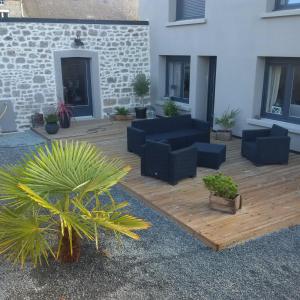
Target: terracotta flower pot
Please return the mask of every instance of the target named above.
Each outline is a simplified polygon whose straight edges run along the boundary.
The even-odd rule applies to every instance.
[[[242,207],[242,199],[241,195],[237,195],[234,199],[228,199],[214,195],[213,193],[210,193],[209,199],[210,207],[211,209],[223,212],[234,214],[236,214],[238,210],[240,210]]]

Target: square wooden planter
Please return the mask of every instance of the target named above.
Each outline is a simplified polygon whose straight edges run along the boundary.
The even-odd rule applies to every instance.
[[[217,131],[216,132],[216,139],[222,141],[231,141],[232,139],[232,133],[231,131],[219,130]]]
[[[115,121],[129,121],[133,120],[133,116],[131,115],[114,115],[113,118]]]
[[[235,199],[228,199],[217,196],[212,193],[210,193],[209,200],[211,209],[227,213],[236,214],[238,210],[240,210],[242,207],[242,199],[241,195],[237,195]]]

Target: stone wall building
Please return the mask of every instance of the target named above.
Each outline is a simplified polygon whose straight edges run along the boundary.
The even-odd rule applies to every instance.
[[[87,116],[97,118],[102,118],[113,111],[116,106],[135,107],[137,101],[132,89],[132,81],[138,73],[150,74],[149,41],[149,30],[147,22],[119,21],[81,21],[41,19],[8,19],[0,21],[0,104],[8,103],[11,108],[10,114],[4,119],[0,125],[4,131],[23,130],[29,127],[31,123],[31,115],[36,112],[42,112],[48,105],[57,103],[58,99],[62,100],[71,93],[78,93],[76,101],[84,101],[79,97],[86,93],[90,106],[90,111],[85,111],[84,103],[82,103],[82,111],[76,111],[78,116]],[[83,44],[76,46],[76,37]]]

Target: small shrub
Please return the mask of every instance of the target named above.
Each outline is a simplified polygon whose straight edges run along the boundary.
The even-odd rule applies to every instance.
[[[170,117],[178,116],[178,114],[179,114],[177,105],[171,100],[167,101],[164,105],[164,112],[165,116]]]
[[[205,185],[208,190],[217,196],[222,197],[228,199],[234,199],[238,194],[238,186],[233,180],[231,177],[223,175],[224,174],[218,173],[220,174],[205,176],[203,179]]]
[[[58,121],[58,116],[55,114],[49,114],[49,115],[45,117],[45,119],[46,123],[50,124],[51,123],[57,123]]]
[[[150,81],[146,76],[145,74],[141,73],[135,77],[135,78],[132,85],[133,87],[134,92],[137,97],[140,97],[143,104],[144,106],[144,97],[149,94],[150,86]]]
[[[237,109],[233,110],[229,110],[229,107],[223,114],[220,118],[216,118],[216,124],[220,126],[225,130],[229,131],[230,130],[234,127],[235,123],[235,120],[240,111]]]
[[[129,110],[127,108],[123,107],[116,107],[115,110],[117,115],[127,116],[129,114]]]

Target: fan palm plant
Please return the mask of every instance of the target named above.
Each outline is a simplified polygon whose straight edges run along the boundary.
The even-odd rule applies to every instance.
[[[118,160],[109,160],[93,146],[85,143],[56,141],[52,143],[51,147],[41,146],[34,152],[26,156],[20,164],[15,166],[10,166],[0,169],[0,199],[2,203],[0,207],[0,252],[15,263],[23,264],[30,259],[34,266],[40,265],[51,256],[62,262],[71,262],[78,261],[80,254],[80,242],[84,237],[95,242],[97,250],[99,246],[100,229],[110,230],[118,236],[122,234],[134,239],[139,239],[139,235],[135,231],[149,228],[150,224],[126,213],[127,202],[116,203],[109,190],[116,184],[129,172],[130,168],[124,165]]]

